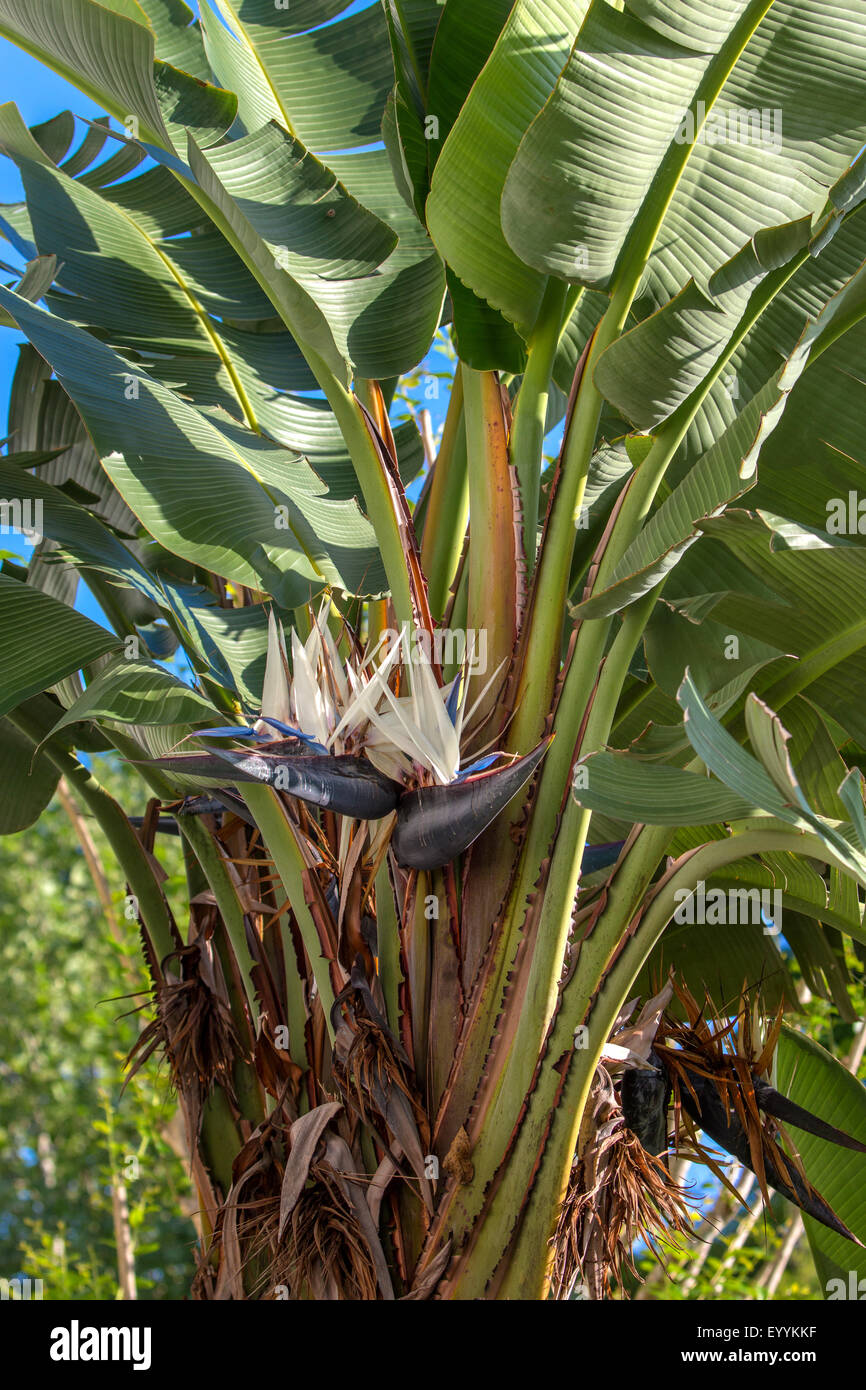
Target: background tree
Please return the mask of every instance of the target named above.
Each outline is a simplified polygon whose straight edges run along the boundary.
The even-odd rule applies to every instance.
[[[0,1170],[0,1264],[4,1278],[42,1279],[44,1298],[183,1297],[193,1273],[195,1237],[186,1166],[165,1137],[175,1130],[176,1106],[155,1068],[139,1075],[122,1094],[122,1058],[138,1037],[148,981],[139,950],[136,923],[124,917],[124,890],[98,824],[84,822],[98,868],[107,875],[109,921],[66,807],[80,815],[64,788],[62,800],[54,800],[34,828],[0,843],[2,966],[0,985],[0,1140],[4,1157]],[[119,1261],[117,1222],[122,1216],[126,1229],[119,1234],[131,1247],[131,1259]],[[119,769],[108,774],[116,789],[130,788],[131,776]]]

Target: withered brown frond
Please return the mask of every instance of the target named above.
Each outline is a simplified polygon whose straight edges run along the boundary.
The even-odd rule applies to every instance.
[[[692,1232],[684,1191],[673,1182],[663,1162],[647,1152],[626,1125],[611,1077],[604,1067],[597,1068],[591,1098],[552,1243],[554,1252],[553,1294],[556,1299],[569,1299],[580,1285],[582,1296],[596,1300],[609,1297],[614,1286],[622,1292],[626,1268],[638,1276],[632,1252],[637,1241],[644,1240],[662,1261],[657,1239]]]
[[[333,1076],[344,1098],[379,1137],[383,1150],[400,1149],[419,1182],[422,1197],[428,1210],[432,1212],[432,1194],[425,1170],[425,1157],[430,1145],[429,1123],[413,1083],[406,1054],[387,1026],[364,973],[362,960],[358,957],[352,970],[350,983],[335,1001],[333,1014],[335,1029]]]
[[[276,1284],[285,1283],[294,1298],[312,1295],[315,1300],[375,1300],[377,1296],[377,1277],[370,1250],[352,1206],[342,1191],[338,1177],[325,1162],[311,1165],[312,1186],[304,1191],[292,1213],[287,1241],[275,1259],[272,1274]]]
[[[343,1105],[332,1101],[314,1108],[294,1122],[288,1130],[288,1146],[279,1204],[262,1226],[261,1236],[270,1246],[273,1254],[268,1268],[271,1281],[290,1290],[292,1298],[311,1297],[316,1300],[395,1299],[390,1274],[378,1231],[378,1218],[369,1201],[369,1182],[360,1157],[331,1126],[336,1124]]]
[[[163,981],[154,988],[156,1016],[142,1032],[127,1056],[128,1083],[154,1053],[162,1048],[169,1064],[172,1086],[182,1098],[190,1131],[190,1150],[199,1139],[203,1104],[218,1083],[234,1102],[233,1066],[240,1044],[229,1008],[204,979],[201,967],[201,947],[196,944],[181,948],[163,961]],[[173,960],[179,965],[179,977],[167,969]]]

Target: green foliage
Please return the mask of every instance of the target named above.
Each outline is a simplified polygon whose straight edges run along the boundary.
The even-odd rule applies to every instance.
[[[30,832],[3,840],[0,851],[2,965],[0,991],[0,1049],[3,1085],[0,1089],[0,1140],[5,1158],[0,1168],[0,1263],[4,1277],[42,1278],[45,1299],[116,1298],[118,1282],[110,1180],[126,1178],[140,1298],[182,1297],[193,1271],[194,1226],[188,1216],[189,1182],[185,1165],[164,1137],[169,1126],[175,1127],[176,1106],[155,1066],[142,1073],[123,1091],[122,1056],[138,1035],[147,980],[140,958],[136,925],[124,916],[125,891],[107,854],[117,935],[109,931],[73,827],[56,799]],[[130,787],[130,775],[114,771],[110,779],[120,788]],[[99,850],[106,851],[98,826],[90,825]]]

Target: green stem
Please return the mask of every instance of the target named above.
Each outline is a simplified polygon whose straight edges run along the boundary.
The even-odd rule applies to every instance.
[[[461,367],[458,362],[451,393],[439,453],[435,463],[425,515],[421,553],[422,568],[428,583],[428,594],[432,616],[438,621],[444,612],[460,559],[469,515],[469,484],[465,425],[463,409],[463,381]]]
[[[499,378],[496,372],[479,372],[462,365],[468,459],[471,537],[468,559],[469,578],[467,623],[469,631],[488,633],[487,673],[472,677],[471,691],[480,688],[497,669],[507,670],[517,636],[518,559],[514,525],[514,502]],[[485,697],[484,712],[489,713],[497,697],[494,689]]]
[[[502,1095],[503,1104],[510,1115],[515,1097],[519,1103],[526,1091],[534,1062],[556,1007],[560,979],[592,813],[578,806],[573,796],[569,795],[556,841],[540,917],[537,943],[530,969],[526,997]],[[580,749],[581,759],[601,748],[607,741],[621,690],[635,649],[656,601],[657,590],[653,590],[629,609],[604,663]]]
[[[322,388],[337,419],[363,493],[366,511],[373,526],[382,556],[399,625],[404,621],[414,623],[415,617],[407,565],[401,533],[387,478],[357,401],[329,372],[323,372]]]
[[[604,552],[593,588],[593,594],[603,591],[629,545],[641,529],[668,468],[690,424],[715,381],[720,376],[734,352],[766,308],[807,257],[809,252],[803,249],[791,262],[767,276],[750,301],[749,308],[711,372],[660,429],[648,454],[632,481]],[[611,618],[583,620],[557,712],[556,724],[557,738],[542,770],[540,788],[525,851],[526,868],[521,881],[520,903],[546,854],[583,715],[589,703],[598,666],[610,630]],[[651,612],[641,599],[636,606],[644,615],[638,631],[628,624],[637,641]],[[594,712],[592,718],[613,716],[622,682],[610,710]],[[798,671],[789,679],[796,684]],[[516,726],[523,710],[519,705]]]
[[[479,1203],[502,1157],[505,1145],[515,1126],[559,998],[559,986],[591,813],[580,808],[570,796],[559,828],[547,882],[543,885],[543,899],[530,962],[519,972],[514,969],[524,929],[525,901],[532,888],[525,871],[538,863],[534,846],[523,860],[520,887],[513,897],[496,990],[490,993],[483,1024],[479,1019],[480,1036],[485,1038],[496,1017],[519,1013],[508,1051],[493,1054],[492,1062],[498,1073],[497,1081],[477,1099],[473,1124],[481,1128],[473,1156],[475,1174],[472,1185]],[[604,744],[615,712],[618,696],[636,645],[656,598],[655,590],[630,609],[604,663],[581,748],[583,756]],[[511,981],[512,995],[505,1001],[501,998],[507,981]],[[512,992],[520,986],[522,974],[527,983],[518,996]],[[470,1198],[464,1193],[463,1204],[468,1213]]]
[[[551,1061],[570,1051],[571,1061],[544,1149],[544,1157],[510,1261],[502,1297],[543,1298],[551,1253],[547,1242],[566,1191],[582,1117],[603,1046],[635,980],[679,904],[676,891],[693,886],[727,864],[749,855],[787,850],[828,862],[828,851],[820,837],[791,830],[756,830],[713,842],[695,853],[661,888],[630,935],[625,934],[647,888],[647,868],[657,862],[672,832],[666,827],[647,827],[631,852],[636,861],[621,886],[616,875],[607,906],[581,950],[576,973],[566,987],[548,1050]],[[547,1130],[550,1116],[543,1113],[559,1089],[559,1075],[549,1066],[529,1105],[527,1139],[536,1143]],[[575,1050],[572,1039],[579,1023],[587,1025],[592,1046]],[[617,951],[612,964],[597,953],[591,962],[584,957],[584,945],[596,941],[608,955]]]
[[[334,1036],[331,1015],[334,998],[329,962],[323,957],[316,925],[305,897],[303,875],[307,868],[293,828],[276,793],[270,787],[246,785],[243,792],[244,798],[259,828],[282,881],[301,934],[317,987],[329,1035],[332,1042]]]
[[[540,479],[543,457],[543,446],[552,372],[565,311],[568,288],[564,282],[551,278],[548,283],[528,346],[528,359],[516,404],[510,442],[510,456],[517,473],[523,516],[523,543],[529,573],[534,568],[537,541]]]
[[[596,332],[588,356],[565,443],[562,468],[539,561],[527,643],[509,746],[519,751],[531,747],[540,737],[550,706],[559,663],[563,622],[566,607],[572,556],[576,538],[576,522],[581,509],[603,401],[592,381],[593,368],[601,353],[618,336],[619,328],[608,311]]]

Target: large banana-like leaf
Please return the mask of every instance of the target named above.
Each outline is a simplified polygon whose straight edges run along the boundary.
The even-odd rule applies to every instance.
[[[149,26],[154,32],[156,57],[203,81],[211,81],[211,73],[204,50],[201,28],[192,11],[183,0],[137,0],[138,6],[143,13]]]
[[[120,645],[115,635],[37,589],[0,574],[0,714],[6,714],[29,696],[38,693]]]
[[[788,940],[787,923],[791,914],[805,914],[860,941],[864,940],[863,912],[853,881],[834,867],[829,870],[828,881],[807,862],[793,854],[766,853],[758,859],[745,859],[737,861],[709,877],[707,883],[727,889],[752,888],[781,893],[785,935]]]
[[[660,582],[701,534],[697,523],[719,513],[724,507],[751,488],[764,440],[769,436],[781,416],[789,390],[801,369],[802,359],[779,370],[775,376],[747,406],[653,514],[627,550],[604,588],[574,608],[575,616],[603,616],[621,609]]]
[[[676,570],[666,591],[684,611],[711,613],[714,621],[775,645],[799,659],[790,677],[769,675],[755,687],[772,697],[775,682],[791,681],[790,694],[804,692],[861,743],[866,742],[866,724],[861,693],[866,675],[866,627],[862,616],[866,602],[866,572],[861,547],[845,543],[846,538],[814,537],[790,527],[788,533],[817,543],[814,548],[770,549],[780,542],[780,523],[772,517],[755,518],[734,510],[722,518],[700,523],[707,536],[723,542],[745,579],[758,579],[762,590],[747,589],[742,582],[720,583],[719,559],[724,564],[724,549],[707,548],[700,570],[690,563],[692,553],[699,558],[704,542],[685,559],[682,575]]]
[[[373,6],[316,30],[347,8],[337,0],[293,0],[287,9],[278,8],[269,0],[205,0],[202,7],[207,53],[218,80],[238,93],[240,117],[247,130],[253,130],[272,118],[317,153],[378,143],[385,102],[395,80],[385,17],[380,6]]]
[[[269,280],[277,294],[290,275],[272,269],[283,265],[279,248],[288,246],[286,265],[304,296],[314,303],[338,352],[364,375],[386,378],[413,367],[428,347],[437,326],[444,290],[443,272],[432,246],[397,194],[385,151],[333,157],[330,168],[363,203],[396,226],[402,242],[375,274],[341,280],[331,271],[326,279],[307,271],[297,274],[288,253],[292,248],[284,207],[288,190],[284,166],[293,146],[275,125],[252,137],[200,155],[192,151],[191,162],[201,183],[219,208],[244,252],[260,267],[264,255],[270,263]],[[301,344],[308,342],[342,376],[346,369],[334,357],[334,347],[297,294],[290,298],[287,285],[285,295],[274,301]],[[398,305],[405,315],[404,326],[395,334]]]
[[[216,711],[202,696],[163,668],[154,664],[120,657],[101,670],[52,729],[52,734],[81,721],[103,719],[138,725],[181,725],[202,723],[216,718]]]
[[[862,883],[866,883],[866,858],[855,826],[836,826],[813,810],[804,795],[792,766],[787,746],[789,737],[780,720],[752,693],[746,703],[747,728],[756,757],[748,753],[712,715],[687,674],[678,697],[683,710],[687,735],[696,752],[711,773],[781,821],[798,829],[810,829],[823,840],[829,851],[828,862],[835,863]]]
[[[736,330],[754,292],[770,273],[800,259],[810,237],[810,219],[762,230],[712,276],[704,291],[692,280],[670,303],[613,343],[599,359],[594,381],[606,398],[641,431],[652,431],[692,394],[719,359]]]
[[[113,576],[116,582],[131,586],[154,603],[159,603],[162,597],[158,584],[129,548],[88,510],[59,489],[44,481],[41,475],[28,474],[7,459],[0,457],[0,493],[7,498],[24,493],[41,507],[41,533],[54,541],[85,570],[105,571]]]
[[[150,534],[171,550],[241,584],[265,588],[288,606],[296,606],[328,582],[351,591],[365,586],[374,593],[384,585],[370,526],[351,502],[329,502],[323,486],[304,461],[230,421],[208,418],[86,333],[1,289],[0,298],[51,365],[79,408],[109,475]]]
[[[575,778],[573,794],[578,803],[626,822],[673,825],[701,825],[718,820],[740,820],[748,818],[768,808],[732,791],[721,782],[684,769],[651,764],[624,753],[603,752],[591,756],[576,770],[586,775]]]
[[[0,7],[0,35],[7,37],[88,94],[122,123],[135,117],[142,139],[161,151],[172,150],[171,126],[179,136],[186,126],[195,126],[205,144],[220,138],[233,122],[237,101],[230,93],[211,87],[162,61],[155,63],[155,36],[143,9],[133,0],[113,0],[106,6],[91,0],[2,0]]]
[[[49,761],[44,752],[37,753],[36,744],[5,717],[0,722],[0,774],[4,791],[0,803],[0,834],[11,834],[26,828],[37,820],[53,796],[59,777],[59,772]]]
[[[840,519],[846,538],[862,546],[866,528],[857,506],[866,458],[863,443],[862,421],[866,407],[866,326],[859,323],[811,363],[800,387],[794,387],[777,435],[767,442],[768,447],[762,452],[758,484],[750,505],[791,518],[804,527],[839,530]],[[852,526],[850,494],[855,494]]]
[[[834,312],[836,298],[848,301],[856,294],[866,243],[866,209],[858,206],[859,191],[847,189],[847,174],[829,190],[826,213],[813,240],[814,253],[799,265],[730,354],[728,363],[711,386],[687,433],[669,474],[677,480],[706,446],[706,440],[732,420],[745,403],[776,370],[779,359],[789,355],[809,318],[815,320],[825,310],[829,321],[841,327],[845,317]],[[820,407],[824,394],[818,379],[821,369],[816,361],[815,388],[804,382],[798,391],[800,428],[797,438],[812,441],[810,449],[798,448],[794,475],[775,450],[769,457],[767,479],[772,488],[774,472],[777,492],[780,481],[789,483],[788,507],[807,508],[813,477],[809,459],[822,449],[821,441],[832,424],[809,414],[811,401]],[[840,461],[824,451],[822,462],[828,470],[828,479],[840,471]],[[844,334],[855,351],[857,328]],[[866,161],[862,155],[850,172],[861,172]],[[840,403],[841,422],[847,413]],[[846,330],[851,330],[851,319],[844,323]]]
[[[688,740],[712,776],[644,761],[629,754],[600,752],[578,765],[572,791],[578,803],[625,821],[663,825],[704,825],[717,821],[744,821],[764,813],[801,832],[810,830],[826,843],[829,862],[862,883],[866,882],[866,857],[855,826],[820,815],[807,800],[791,760],[790,737],[778,718],[752,694],[746,702],[747,727],[756,757],[738,744],[712,715],[687,672],[678,695]]]
[[[650,263],[647,290],[654,307],[666,302],[691,276],[704,283],[723,257],[731,256],[747,237],[766,225],[779,224],[822,209],[829,187],[842,177],[866,141],[866,52],[862,43],[862,19],[857,5],[842,3],[827,6],[820,0],[774,0],[728,76],[717,104],[708,118],[705,136],[696,145],[667,210]],[[673,20],[679,27],[696,8],[690,3],[656,5],[653,0],[635,7],[649,23],[672,36]],[[763,120],[760,132],[751,123],[758,112]],[[666,11],[664,27],[658,24],[657,13]],[[796,102],[789,100],[793,85],[797,91]],[[712,7],[728,14],[729,6]],[[753,7],[736,5],[746,13]]]
[[[741,995],[744,983],[753,986],[760,985],[762,1004],[769,1011],[775,1011],[783,1002],[788,1009],[797,1007],[796,984],[788,961],[782,953],[775,937],[765,933],[762,925],[749,922],[726,924],[721,931],[717,925],[672,921],[635,982],[635,992],[651,994],[654,982],[666,977],[672,967],[695,997],[703,998],[706,993],[725,1004],[733,1004]],[[713,879],[707,881],[707,892],[717,886],[723,886]]]
[[[527,338],[537,318],[548,276],[524,264],[507,244],[501,227],[500,204],[503,182],[526,129],[544,105],[566,60],[573,36],[588,9],[588,0],[517,0],[489,59],[444,144],[434,172],[427,207],[428,226],[438,248],[459,279],[506,316]]]
[[[845,1067],[816,1042],[791,1028],[784,1028],[778,1045],[776,1086],[781,1092],[806,1109],[831,1116],[835,1126],[866,1143],[866,1089]],[[861,1242],[866,1243],[866,1156],[837,1146],[798,1129],[791,1132],[811,1180]],[[859,1297],[858,1281],[866,1277],[866,1252],[806,1216],[806,1230],[825,1297],[846,1298]],[[851,1293],[851,1274],[855,1288]]]
[[[50,300],[55,311],[108,335],[117,347],[155,352],[216,353],[230,372],[234,371],[231,348],[222,342],[219,323],[204,312],[193,289],[171,257],[171,249],[154,242],[134,219],[93,191],[55,171],[48,163],[34,164],[6,137],[4,149],[19,160],[36,246],[55,245],[63,267],[58,283],[71,295]],[[269,226],[275,257],[281,249],[286,267],[299,276],[340,278],[368,274],[391,252],[397,237],[371,213],[360,207],[319,163],[274,126],[252,138],[253,149],[243,140],[230,147],[254,181],[255,160],[264,160],[281,200],[261,206],[260,217]],[[242,387],[238,386],[237,414],[244,406]]]
[[[412,138],[423,141],[423,151],[416,152],[417,161],[423,152],[423,174],[415,177],[415,200],[423,212],[429,190],[429,182],[435,163],[471,89],[482,70],[513,8],[513,0],[446,0],[430,58],[427,111],[432,120],[427,119],[423,130],[412,124],[408,140],[402,133],[412,114],[408,112],[402,122],[398,121],[405,162],[411,166],[413,153]],[[448,272],[448,281],[454,340],[462,360],[478,371],[499,369],[521,373],[525,364],[525,342],[502,314],[484,299],[475,294],[452,270]]]
[[[218,605],[212,592],[203,588],[171,581],[163,576],[162,585],[167,605],[186,635],[189,650],[200,659],[218,681],[235,691],[250,710],[260,711],[268,644],[268,612],[262,604],[238,608],[225,608]]]
[[[620,11],[607,4],[592,4],[555,88],[523,138],[509,170],[502,195],[502,229],[513,251],[543,274],[603,287],[611,274],[634,217],[638,213],[716,49],[727,34],[723,22],[709,47],[697,51],[656,31],[625,8]],[[721,16],[735,21],[743,6],[736,1],[720,6]]]

